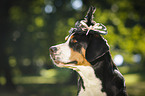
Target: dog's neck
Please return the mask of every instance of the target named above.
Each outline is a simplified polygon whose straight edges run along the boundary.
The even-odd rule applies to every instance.
[[[113,62],[110,52],[107,52],[105,55],[97,59],[92,62],[91,63],[92,66],[95,72],[95,75],[99,78],[100,78],[103,83],[104,83],[104,81],[107,77],[107,79],[110,78],[110,79],[113,78],[114,70],[118,70],[118,69]]]
[[[81,79],[79,87],[80,87],[79,89],[78,96],[106,96],[107,93],[106,93],[101,90],[104,90],[104,79],[107,79],[103,77],[105,76],[103,75],[108,74],[105,72],[109,72],[107,73],[112,75],[111,71],[113,68],[114,67],[115,69],[116,67],[111,63],[113,63],[112,59],[110,55],[110,52],[109,52],[104,55],[104,56],[93,62],[95,64],[92,66],[77,66],[72,69],[76,70],[79,74]],[[111,70],[109,70],[110,68],[111,69]]]
[[[81,77],[83,81],[83,86],[81,86],[80,93],[79,91],[78,96],[106,96],[106,93],[101,91],[102,89],[102,83],[100,79],[96,77],[94,70],[91,66],[76,66],[78,67],[73,70],[76,70],[78,72]]]

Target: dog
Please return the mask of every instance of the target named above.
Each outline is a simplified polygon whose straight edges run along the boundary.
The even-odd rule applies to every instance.
[[[74,70],[79,74],[78,89],[78,96],[127,96],[126,88],[125,84],[125,80],[122,74],[121,74],[116,66],[113,61],[109,50],[109,45],[108,45],[106,40],[103,38],[101,34],[106,34],[106,29],[104,25],[96,23],[93,20],[93,15],[95,8],[91,7],[89,10],[87,15],[84,20],[77,22],[75,28],[71,29],[70,33],[66,38],[66,42],[49,48],[50,54],[50,56],[52,60],[56,66],[61,67],[69,68]]]

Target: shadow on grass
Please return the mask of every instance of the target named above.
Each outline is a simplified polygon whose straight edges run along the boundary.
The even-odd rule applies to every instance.
[[[136,83],[132,85],[128,85],[127,87],[127,91],[129,95],[130,96],[145,96],[145,82],[138,82],[140,83]]]
[[[10,91],[6,89],[2,89],[2,91],[0,88],[0,96],[76,96],[77,90],[76,86],[71,85],[67,85],[57,84],[59,85],[51,84],[24,84],[20,85],[17,85],[17,86],[16,90]]]

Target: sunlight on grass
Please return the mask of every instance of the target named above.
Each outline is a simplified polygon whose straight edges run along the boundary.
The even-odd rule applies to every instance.
[[[47,78],[40,76],[25,76],[21,77],[14,77],[13,80],[15,84],[55,84],[57,82],[56,79],[57,78]]]
[[[135,83],[139,82],[140,78],[141,79],[139,74],[126,74],[128,75],[123,75],[125,79],[126,83],[126,85],[131,85]]]
[[[68,81],[71,75],[71,71],[67,69],[53,69],[45,70],[47,69],[42,69],[40,72],[40,76],[27,76],[15,77],[13,78],[13,82],[16,84],[51,84],[62,83],[67,82],[67,79]]]
[[[48,78],[51,78],[57,75],[58,74],[57,70],[53,69],[48,70],[44,69],[43,68],[40,72],[41,76]]]

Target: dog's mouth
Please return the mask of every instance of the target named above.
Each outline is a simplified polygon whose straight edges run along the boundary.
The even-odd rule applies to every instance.
[[[70,61],[72,62],[63,63],[66,64],[77,64],[77,61]]]
[[[55,56],[51,54],[50,56],[52,60],[53,60],[55,65],[59,67],[63,67],[69,65],[74,65],[78,63],[76,60],[68,62],[63,62],[59,60],[60,59],[55,57]]]
[[[70,68],[70,67],[75,65],[79,62],[76,61],[66,62],[61,62],[57,60],[54,60],[55,64],[57,67],[61,67]]]
[[[77,64],[79,62],[75,61],[66,62],[62,62],[58,60],[54,60],[54,61],[57,65],[61,64],[62,65],[73,64]]]
[[[66,67],[76,65],[78,62],[75,60],[68,60],[68,63],[66,59],[66,61],[61,60],[60,56],[59,55],[61,54],[57,54],[51,51],[50,52],[50,56],[56,66],[61,67]]]

